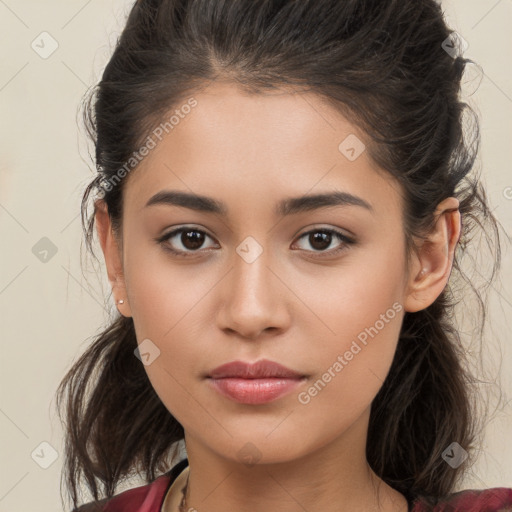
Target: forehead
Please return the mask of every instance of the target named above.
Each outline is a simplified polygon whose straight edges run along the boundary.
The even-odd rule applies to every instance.
[[[125,202],[137,210],[141,209],[150,197],[161,190],[171,188],[211,196],[237,191],[238,198],[242,195],[267,199],[274,193],[277,197],[294,196],[315,192],[315,188],[341,190],[364,197],[379,209],[379,203],[394,201],[396,209],[400,207],[398,199],[398,186],[388,174],[378,169],[365,150],[354,160],[350,160],[342,150],[345,140],[356,141],[358,151],[366,141],[365,134],[319,96],[309,92],[298,92],[283,89],[262,94],[251,94],[230,83],[212,83],[204,90],[189,95],[196,101],[196,105],[175,119],[180,121],[162,133],[161,141],[154,137],[156,145],[131,174],[125,188]],[[174,105],[168,117],[180,109],[180,105]]]

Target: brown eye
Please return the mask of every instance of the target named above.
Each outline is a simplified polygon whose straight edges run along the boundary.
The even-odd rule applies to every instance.
[[[313,252],[324,253],[330,255],[336,254],[349,248],[347,247],[355,243],[355,241],[336,230],[323,228],[321,229],[315,229],[303,234],[299,239],[306,239],[308,243],[313,250],[307,252]],[[327,250],[336,239],[341,242],[338,247],[331,250]]]
[[[186,230],[188,231],[182,231],[180,241],[186,249],[194,250],[199,249],[204,242],[204,233],[194,230],[190,230],[192,231]]]
[[[327,232],[323,232],[317,231],[319,232],[314,232],[309,234],[308,241],[314,249],[319,250],[324,250],[328,248],[332,241],[332,234]]]
[[[174,230],[158,239],[157,241],[163,245],[165,249],[179,256],[189,256],[203,248],[206,238],[212,238],[203,231],[190,227],[185,227]]]

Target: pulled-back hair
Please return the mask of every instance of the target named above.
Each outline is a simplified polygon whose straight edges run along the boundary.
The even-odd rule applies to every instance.
[[[451,31],[446,25],[440,5],[432,0],[144,0],[136,2],[100,81],[84,101],[84,119],[95,146],[96,174],[82,197],[82,224],[88,249],[93,252],[94,215],[87,216],[88,201],[94,192],[105,201],[115,233],[120,237],[125,178],[115,186],[105,187],[147,139],[149,133],[180,103],[212,82],[226,80],[253,94],[281,88],[317,93],[367,134],[369,156],[401,184],[404,198],[404,237],[409,257],[416,248],[414,241],[424,239],[436,223],[435,206],[451,195],[459,199],[462,228],[448,285],[431,305],[420,311],[405,313],[395,356],[387,378],[372,403],[367,442],[367,461],[380,478],[410,499],[421,496],[441,497],[453,491],[476,454],[485,414],[477,399],[477,382],[456,324],[455,307],[471,291],[476,296],[481,339],[486,315],[481,293],[463,271],[461,260],[471,250],[475,229],[484,236],[491,255],[490,285],[500,267],[499,223],[490,211],[485,192],[474,165],[479,145],[478,115],[461,98],[461,78],[469,60],[445,50]],[[96,500],[112,496],[121,480],[138,473],[147,483],[169,469],[169,457],[185,434],[182,427],[161,402],[134,352],[137,345],[133,319],[117,315],[71,368],[58,388],[58,407],[65,403],[66,442],[66,486],[76,508],[79,500],[78,491],[83,481]],[[468,461],[454,469],[443,460],[442,452],[455,441],[470,454]]]

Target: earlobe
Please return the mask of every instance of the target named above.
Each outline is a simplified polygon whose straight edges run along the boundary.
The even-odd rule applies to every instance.
[[[435,213],[437,220],[434,229],[415,254],[412,264],[412,271],[408,282],[404,305],[405,312],[415,312],[424,309],[433,303],[446,286],[451,272],[455,247],[460,238],[461,230],[461,222],[460,213],[458,209],[459,203],[456,198],[450,197],[441,202],[438,206]]]
[[[118,244],[113,232],[111,222],[106,203],[102,199],[95,201],[95,221],[99,240],[104,256],[108,278],[111,285],[115,301],[119,311],[124,317],[131,317],[131,311],[128,303],[122,263],[121,252]]]

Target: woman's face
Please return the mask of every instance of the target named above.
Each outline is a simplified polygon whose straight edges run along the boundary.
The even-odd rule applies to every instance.
[[[217,83],[194,95],[193,108],[178,108],[172,125],[151,134],[156,145],[127,180],[124,195],[122,264],[126,296],[121,313],[132,316],[148,376],[162,402],[185,429],[188,443],[199,443],[221,456],[239,461],[257,457],[268,462],[291,461],[337,442],[350,431],[363,440],[371,403],[384,381],[392,362],[405,309],[406,277],[401,195],[397,183],[374,167],[362,145],[363,134],[316,95],[283,92],[251,96],[228,84]],[[287,393],[266,403],[241,403],[216,391],[207,375],[217,366],[236,360],[252,363],[261,359],[273,360],[305,376]],[[152,197],[165,191],[207,197],[209,201],[188,201],[189,207],[163,201],[148,205]],[[340,199],[303,201],[306,197],[334,193],[351,195],[359,199],[343,204]],[[164,236],[180,228],[187,229],[159,242]],[[220,212],[207,211],[211,202],[220,207]],[[174,255],[170,249],[182,252],[184,256]]]

